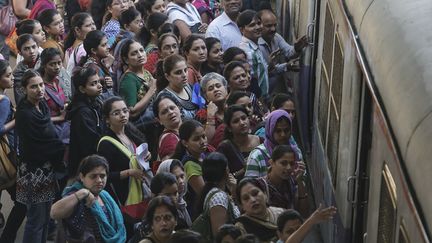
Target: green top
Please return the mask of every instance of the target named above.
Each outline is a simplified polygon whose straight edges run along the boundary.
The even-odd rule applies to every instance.
[[[189,179],[193,176],[202,176],[202,170],[201,165],[193,161],[187,161],[184,166],[186,176],[187,180],[191,180]]]
[[[124,99],[128,107],[134,107],[137,102],[143,98],[149,89],[149,85],[152,78],[152,75],[146,69],[144,72],[144,79],[143,79],[132,72],[128,72],[123,75],[120,81],[120,88],[119,93]]]

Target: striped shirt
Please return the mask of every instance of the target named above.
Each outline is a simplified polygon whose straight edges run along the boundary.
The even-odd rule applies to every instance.
[[[245,177],[263,177],[267,175],[268,167],[269,167],[268,162],[271,156],[264,144],[260,144],[253,150],[251,152],[247,160],[246,168]]]

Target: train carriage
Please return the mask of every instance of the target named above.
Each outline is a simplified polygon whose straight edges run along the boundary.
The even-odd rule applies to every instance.
[[[432,170],[432,147],[429,141],[432,137],[432,40],[432,2],[425,0],[308,0],[292,0],[287,4],[279,4],[290,14],[280,14],[281,20],[286,15],[291,16],[290,28],[282,27],[286,36],[291,35],[294,39],[306,34],[314,41],[302,57],[302,68],[295,89],[301,124],[302,142],[305,150],[310,151],[308,163],[315,201],[338,206],[338,217],[333,222],[323,223],[320,227],[324,242],[429,242],[432,219],[432,194],[428,192],[432,184],[429,174]]]

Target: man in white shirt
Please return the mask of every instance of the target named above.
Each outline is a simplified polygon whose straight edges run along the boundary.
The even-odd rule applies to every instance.
[[[218,38],[221,42],[222,49],[225,50],[231,47],[238,46],[241,41],[242,35],[236,23],[237,16],[238,16],[242,7],[242,0],[222,0],[221,4],[224,10],[224,12],[210,23],[206,32],[206,37],[213,37]]]

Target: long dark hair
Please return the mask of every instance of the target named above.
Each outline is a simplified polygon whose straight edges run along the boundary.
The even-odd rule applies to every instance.
[[[70,29],[69,33],[65,39],[64,44],[64,50],[66,50],[72,46],[76,39],[75,27],[80,29],[83,25],[85,21],[87,18],[91,18],[91,16],[89,13],[85,12],[78,12],[72,17],[70,25]]]
[[[43,11],[38,15],[37,19],[43,27],[48,27],[53,21],[55,15],[59,14],[59,12],[55,9],[47,9]],[[47,35],[48,37],[48,33],[44,30]]]
[[[144,19],[145,19],[150,15],[152,7],[155,4],[156,0],[139,0],[135,5],[137,10],[140,11],[143,18]]]
[[[213,188],[217,187],[222,180],[226,180],[227,172],[228,160],[224,154],[217,152],[211,152],[203,161],[202,166],[202,176],[205,182],[205,185],[201,193],[199,202],[197,206],[197,215],[203,211],[204,203],[206,197],[209,191]]]
[[[112,2],[112,0],[108,1],[106,0],[92,0],[90,11],[90,12],[96,25],[96,28],[101,30],[104,19],[103,20],[108,4],[108,2],[111,2],[110,5]]]
[[[140,43],[132,39],[127,39],[123,44],[120,51],[121,62],[123,66],[127,67],[128,66],[127,61],[128,58],[128,54],[130,50],[130,46],[135,43]]]
[[[103,32],[99,30],[94,30],[89,32],[83,42],[83,45],[86,52],[87,53],[85,57],[80,60],[79,66],[83,66],[87,61],[90,56],[92,55],[92,49],[97,49],[101,42],[104,37],[106,37],[106,34]]]
[[[125,25],[129,25],[141,14],[137,9],[133,8],[129,8],[123,12],[122,13],[119,19],[120,24],[121,28],[125,28]]]
[[[146,26],[142,28],[139,34],[138,35],[137,39],[139,39],[143,46],[146,47],[150,42],[152,37],[151,34],[152,31],[156,33],[158,32],[160,26],[166,21],[167,21],[168,17],[167,15],[160,13],[151,13],[146,19]]]
[[[16,24],[16,31],[18,36],[22,35],[23,34],[33,34],[34,29],[39,21],[34,19],[23,19],[25,20],[18,21]]]
[[[10,65],[8,61],[6,60],[0,60],[0,77],[4,75],[5,74],[7,69]]]
[[[171,159],[175,159],[182,160],[187,151],[187,148],[183,145],[182,140],[187,141],[189,140],[196,129],[203,126],[201,123],[196,120],[188,120],[184,122],[183,122],[179,129],[179,137],[181,141],[177,144],[174,154]]]

